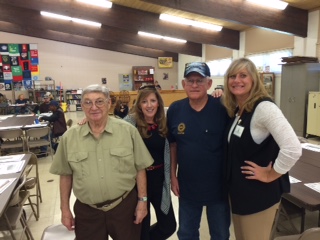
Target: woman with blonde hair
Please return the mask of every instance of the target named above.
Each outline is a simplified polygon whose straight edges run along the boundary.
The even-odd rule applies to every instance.
[[[233,61],[227,70],[224,79],[224,94],[222,99],[229,115],[233,119],[227,128],[226,139],[226,177],[231,205],[236,240],[269,240],[273,222],[282,194],[290,191],[290,185],[288,172],[299,158],[302,153],[301,145],[293,129],[280,110],[272,100],[266,91],[253,62],[245,57]]]
[[[16,113],[18,113],[25,114],[26,110],[26,107],[27,101],[24,97],[24,94],[19,94],[18,99],[14,102],[17,104],[21,105],[20,107],[16,109]]]

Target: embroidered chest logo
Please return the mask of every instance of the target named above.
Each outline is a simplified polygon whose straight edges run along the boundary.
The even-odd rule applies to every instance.
[[[177,128],[178,132],[178,134],[185,134],[185,131],[186,127],[184,123],[180,123]]]

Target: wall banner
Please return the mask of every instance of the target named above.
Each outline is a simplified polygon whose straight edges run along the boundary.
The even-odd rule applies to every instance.
[[[0,86],[4,85],[5,87],[0,88],[0,90],[5,90],[9,91],[12,89],[8,85],[12,85],[15,90],[24,90],[30,88],[30,84],[29,80],[39,80],[39,59],[38,48],[37,44],[20,44],[4,43],[0,43]],[[23,85],[27,82],[27,86]]]

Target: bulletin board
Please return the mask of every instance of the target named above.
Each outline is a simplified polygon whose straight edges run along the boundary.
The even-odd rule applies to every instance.
[[[119,89],[120,91],[124,90],[128,91],[132,91],[133,85],[132,80],[132,76],[129,74],[119,74]]]
[[[32,88],[32,80],[39,80],[39,59],[38,48],[37,44],[16,44],[0,43],[0,90],[12,91],[12,89],[17,90],[23,90]]]

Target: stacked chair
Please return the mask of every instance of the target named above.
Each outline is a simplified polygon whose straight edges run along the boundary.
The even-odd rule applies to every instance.
[[[66,227],[61,224],[56,224],[50,226],[45,229],[42,235],[41,240],[73,240],[75,239],[75,235],[74,231],[68,231]]]
[[[27,179],[26,182],[21,190],[30,191],[31,189],[35,189],[35,193],[34,194],[30,194],[28,198],[28,203],[24,204],[26,205],[30,205],[30,206],[35,217],[38,222],[40,215],[40,203],[42,203],[42,197],[40,183],[39,173],[38,164],[38,160],[37,156],[33,153],[28,153],[31,154],[31,157],[28,164],[29,166],[27,170],[26,171],[27,175]],[[35,168],[34,174],[31,176],[31,168]],[[31,200],[34,199],[34,201]]]
[[[24,233],[28,240],[34,240],[31,232],[28,226],[27,221],[23,207],[27,201],[30,195],[29,191],[22,191],[23,188],[26,182],[27,177],[24,173],[21,178],[18,180],[19,182],[13,193],[10,201],[8,205],[0,219],[0,231],[9,231],[13,240],[17,240],[15,236],[14,231],[17,227],[18,222],[20,222],[23,230],[22,231],[20,239],[22,239]]]
[[[294,235],[284,236],[280,236],[275,238],[274,240],[319,240],[320,238],[320,227],[315,227],[317,228],[311,228],[304,231],[303,233]]]
[[[28,152],[32,151],[30,149],[43,146],[46,146],[50,148],[50,151],[52,159],[53,161],[53,155],[51,141],[50,131],[50,127],[43,127],[39,128],[33,128],[26,130],[26,143]]]
[[[1,130],[0,133],[0,137],[3,141],[1,144],[1,150],[0,148],[1,154],[2,155],[5,151],[9,152],[10,150],[19,151],[21,148],[24,152],[25,148],[24,135],[22,130],[20,128],[18,129],[11,129]]]
[[[29,159],[28,165],[25,170],[26,179],[25,183],[21,189],[21,191],[28,191],[29,193],[28,199],[28,203],[25,203],[24,206],[30,206],[32,210],[33,215],[34,215],[36,220],[38,221],[40,216],[40,203],[42,203],[42,197],[40,184],[40,180],[38,162],[38,160],[37,155],[31,152],[23,152],[21,153],[16,153],[10,154],[8,155],[23,154],[31,154],[30,161]],[[33,189],[36,191],[33,193],[29,192]],[[27,220],[29,220],[32,215],[30,215]],[[31,170],[34,168],[34,171]]]

